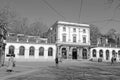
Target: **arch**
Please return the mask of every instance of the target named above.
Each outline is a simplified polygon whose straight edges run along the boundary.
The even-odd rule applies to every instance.
[[[77,48],[73,48],[72,51],[72,59],[77,59]]]
[[[87,49],[85,48],[83,48],[82,53],[83,59],[87,59]]]
[[[20,46],[19,49],[19,55],[22,56],[24,55],[25,51],[25,47],[24,46]]]
[[[103,49],[99,50],[99,57],[101,57],[102,59],[103,55],[103,50],[101,50]]]
[[[64,46],[61,50],[63,51],[61,51],[62,53],[62,58],[67,59],[67,50]]]
[[[54,48],[50,47],[48,49],[48,56],[53,56],[53,49]]]
[[[34,56],[35,49],[32,45],[29,49],[29,56]]]
[[[8,54],[14,55],[14,52],[15,48],[12,44],[10,47],[9,45],[9,50]]]
[[[40,47],[39,50],[39,56],[44,56],[44,47]]]
[[[109,60],[110,54],[109,55],[109,50],[106,50],[106,60]]]
[[[114,50],[112,50],[112,56],[115,57],[116,57],[116,51]]]
[[[97,53],[96,49],[93,49],[92,52],[92,56],[95,57],[96,57],[96,51]]]

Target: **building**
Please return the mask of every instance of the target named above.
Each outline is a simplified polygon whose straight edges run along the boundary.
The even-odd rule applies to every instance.
[[[9,33],[7,39],[7,43],[5,51],[6,56],[5,57],[7,61],[9,57],[9,56],[6,55],[13,54],[15,55],[15,60],[20,61],[44,61],[48,60],[46,61],[54,60],[55,58],[56,50],[56,46],[53,44],[47,44],[47,39],[45,38],[41,38],[37,36],[30,36],[22,34],[19,34]]]
[[[60,58],[67,59],[88,59],[89,57],[90,41],[90,26],[88,24],[84,24],[74,23],[61,21],[57,21],[53,26],[52,25],[48,31],[48,43],[51,43],[56,44],[57,50],[57,54]]]
[[[111,58],[114,57],[115,57],[117,61],[120,61],[120,48],[112,47],[94,47],[96,48],[92,48],[90,51],[91,55],[90,53],[90,59],[96,60],[101,59],[103,60],[101,61],[111,61]]]
[[[90,50],[90,59],[97,61],[96,60],[98,61],[98,59],[102,59],[102,61],[111,61],[112,56],[113,57],[116,58],[117,61],[120,61],[120,48],[116,43],[114,44],[109,44],[108,38],[104,36],[100,36],[102,37],[98,38],[98,42],[96,46],[92,46],[92,48]]]

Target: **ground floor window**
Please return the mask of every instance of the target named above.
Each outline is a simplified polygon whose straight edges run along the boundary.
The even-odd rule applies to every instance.
[[[67,52],[66,48],[62,48],[62,58],[67,59]]]
[[[49,48],[48,49],[48,56],[53,56],[53,48],[51,47]]]
[[[39,56],[44,56],[44,49],[45,48],[41,47],[39,49]]]
[[[99,56],[102,57],[103,57],[103,50],[100,50],[99,52]]]
[[[9,52],[8,53],[12,55],[14,54],[14,50],[15,50],[14,46],[10,45],[12,46],[9,46]]]
[[[19,55],[22,56],[24,55],[25,51],[25,47],[24,46],[20,46],[19,51]]]
[[[30,56],[34,56],[35,49],[32,45],[29,49],[29,54]]]
[[[96,52],[95,48],[92,52],[92,56],[95,57],[96,57]]]
[[[109,50],[106,50],[106,60],[109,60]]]

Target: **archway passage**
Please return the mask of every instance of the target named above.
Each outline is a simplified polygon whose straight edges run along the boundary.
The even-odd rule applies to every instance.
[[[62,57],[63,59],[67,59],[67,52],[66,48],[62,48]]]
[[[77,49],[75,48],[73,48],[72,53],[72,59],[77,59]]]
[[[87,49],[83,49],[82,54],[83,58],[82,56],[83,59],[87,59]]]

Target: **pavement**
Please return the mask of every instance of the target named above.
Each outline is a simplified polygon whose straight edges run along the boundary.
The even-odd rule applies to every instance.
[[[92,62],[85,60],[66,60],[64,61],[59,63],[58,67],[56,67],[54,61],[40,62],[18,62],[16,63],[16,67],[14,68],[14,72],[6,72],[6,66],[0,68],[0,80],[120,80],[120,63],[116,63],[112,65],[109,63],[103,62],[97,63],[99,62]]]

